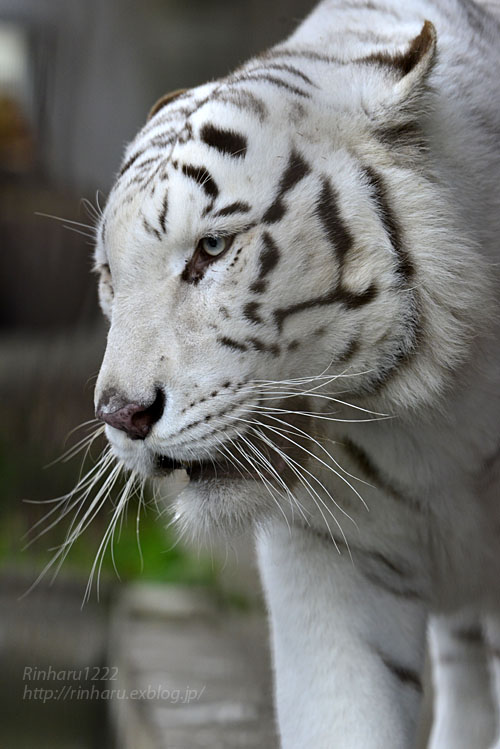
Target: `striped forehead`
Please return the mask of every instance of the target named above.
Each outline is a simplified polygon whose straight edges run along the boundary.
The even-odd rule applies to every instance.
[[[137,216],[148,234],[163,234],[175,202],[185,214],[180,202],[185,195],[193,206],[197,203],[195,195],[202,197],[198,204],[200,213],[212,207],[228,215],[241,207],[260,202],[264,172],[267,185],[277,180],[289,156],[290,147],[283,121],[295,118],[299,104],[285,95],[279,102],[275,92],[245,89],[228,82],[218,85],[210,84],[190,91],[162,109],[146,124],[128,148],[118,179],[109,197],[104,226],[137,225]],[[282,106],[287,107],[288,116],[284,117]],[[254,191],[259,182],[258,196]]]

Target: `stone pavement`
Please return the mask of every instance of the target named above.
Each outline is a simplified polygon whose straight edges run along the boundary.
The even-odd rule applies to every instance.
[[[276,749],[278,745],[273,722],[267,627],[263,612],[240,612],[227,608],[223,610],[208,593],[199,590],[141,584],[128,586],[114,610],[110,640],[109,665],[117,667],[117,678],[108,686],[120,690],[109,703],[120,749],[262,749]]]

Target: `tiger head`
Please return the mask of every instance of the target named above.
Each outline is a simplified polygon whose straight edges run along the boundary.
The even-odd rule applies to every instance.
[[[427,266],[436,220],[436,194],[433,180],[425,174],[424,130],[419,107],[434,57],[435,33],[427,23],[419,36],[396,58],[365,59],[346,65],[316,54],[277,48],[223,80],[163,98],[129,148],[99,226],[96,253],[101,305],[110,323],[106,352],[96,387],[95,406],[116,456],[141,476],[159,476],[184,467],[191,480],[178,499],[178,510],[194,522],[238,527],[274,506],[274,492],[285,492],[283,475],[296,481],[307,452],[308,417],[332,407],[320,394],[334,390],[352,403],[414,405],[431,401],[442,388],[442,373],[460,352],[457,335],[450,336],[446,315],[435,325],[428,310],[445,292],[448,310],[459,305],[453,288],[429,290],[443,250],[436,251],[431,270]]]

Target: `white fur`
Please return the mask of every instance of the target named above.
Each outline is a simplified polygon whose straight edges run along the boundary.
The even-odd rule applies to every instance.
[[[111,426],[106,433],[118,457],[141,475],[150,475],[156,454],[187,461],[214,458],[247,435],[255,449],[266,449],[249,427],[256,414],[258,398],[275,393],[272,407],[288,409],[287,388],[300,391],[310,413],[308,453],[299,447],[301,481],[294,474],[288,490],[276,483],[231,479],[190,483],[175,502],[180,527],[192,532],[233,531],[255,523],[273,636],[278,719],[284,749],[410,749],[414,743],[421,694],[413,677],[421,672],[428,617],[439,613],[433,640],[437,660],[459,624],[472,621],[484,627],[483,651],[472,658],[455,643],[456,668],[443,658],[437,669],[438,702],[432,749],[486,749],[500,726],[486,719],[490,697],[485,657],[499,652],[500,425],[498,294],[500,88],[498,26],[491,17],[480,34],[477,8],[468,0],[353,2],[325,0],[289,39],[265,57],[248,62],[236,75],[266,70],[290,86],[313,92],[309,99],[260,79],[240,85],[260,98],[262,113],[230,104],[231,78],[195,89],[156,113],[128,148],[124,162],[141,152],[110,194],[96,253],[96,266],[111,265],[111,279],[103,270],[102,304],[111,322],[107,348],[96,390],[96,404],[109,387],[137,403],[150,401],[154,387],[161,386],[167,395],[166,409],[145,441],[133,441]],[[335,192],[342,219],[356,241],[344,264],[342,284],[360,295],[375,281],[380,292],[372,302],[353,308],[319,305],[285,316],[281,333],[272,324],[274,312],[328,292],[341,277],[316,209],[324,177]],[[402,227],[402,241],[416,269],[411,285],[395,283],[397,254],[362,168],[382,174],[391,208]],[[208,268],[199,285],[179,280],[201,236],[237,235],[230,252]],[[406,76],[391,67],[361,61],[377,52],[404,53],[429,19],[438,35]],[[287,211],[281,221],[263,226],[261,219],[273,201],[292,148],[298,151],[312,169],[283,198]],[[244,134],[249,143],[245,158],[227,157],[201,142],[198,135],[206,122]],[[415,121],[428,143],[426,153],[386,145],[375,132]],[[257,296],[248,290],[258,274],[263,229],[270,233],[280,251],[280,263],[267,277],[267,291]],[[393,371],[382,389],[374,388],[374,374],[397,364],[397,347],[408,345],[409,315],[418,308],[423,332],[415,353]],[[220,189],[212,213],[202,215],[209,199],[202,188],[183,174],[178,164],[204,165]],[[237,200],[249,203],[251,212],[215,218],[214,210]],[[255,300],[265,324],[258,326],[241,313],[244,303]],[[272,68],[273,61],[298,66],[313,86],[289,71]],[[332,55],[335,61],[286,55],[286,50]],[[250,342],[258,336],[261,347],[279,343],[279,356],[261,352]],[[345,366],[340,359],[354,336],[360,344]],[[272,441],[283,424],[269,420],[263,432]],[[157,228],[168,188],[167,231]],[[221,334],[244,344],[240,352],[220,344]],[[379,475],[362,475],[364,453]],[[174,132],[171,142],[160,147],[155,139]],[[342,402],[317,398],[333,391]],[[492,658],[498,687],[500,659]],[[474,708],[461,704],[474,691]],[[303,381],[328,373],[333,379]],[[234,404],[230,415],[216,416]]]

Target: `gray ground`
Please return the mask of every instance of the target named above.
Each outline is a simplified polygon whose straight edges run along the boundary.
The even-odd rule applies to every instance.
[[[120,749],[196,749],[206,747],[221,749],[253,748],[270,749],[277,746],[271,705],[272,701],[266,624],[262,614],[227,610],[223,614],[204,593],[183,589],[168,589],[151,586],[130,587],[114,614],[110,662],[115,662],[118,669],[118,688],[130,697],[133,690],[149,690],[141,701],[115,699],[111,704]]]

